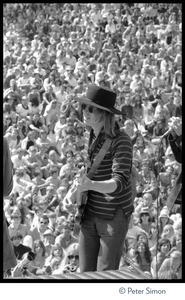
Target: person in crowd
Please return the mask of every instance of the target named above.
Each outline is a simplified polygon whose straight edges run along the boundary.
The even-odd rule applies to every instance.
[[[24,257],[22,256],[26,253],[29,253],[31,250],[31,248],[27,246],[23,245],[22,241],[23,237],[21,233],[18,231],[14,232],[10,235],[10,236],[14,250],[14,251],[17,261],[19,261]]]
[[[170,240],[165,238],[160,238],[158,242],[158,249],[157,253],[153,258],[152,262],[151,263],[151,272],[152,276],[154,279],[158,278],[158,274],[161,266],[164,261],[168,256],[169,252],[171,248],[171,245]]]
[[[162,264],[159,270],[158,277],[158,279],[177,279],[181,279],[182,277],[182,255],[180,251],[173,251],[170,255],[170,257],[165,259]]]
[[[38,226],[35,226],[29,230],[28,234],[32,237],[33,243],[35,240],[39,240],[43,241],[44,240],[44,236],[43,235],[46,230],[50,228],[48,227],[49,223],[49,219],[48,216],[47,216],[43,214],[39,217],[39,221]]]
[[[66,250],[70,245],[78,241],[78,240],[75,236],[74,237],[72,232],[71,229],[70,222],[66,220],[67,221],[63,222],[61,230],[61,234],[58,235],[55,240],[55,244],[59,244],[62,248]]]
[[[45,264],[46,254],[45,247],[42,241],[40,240],[35,240],[33,243],[33,252],[35,253],[35,257],[33,261],[29,264],[28,269],[30,272],[36,275],[37,275],[37,270],[41,269],[43,268]]]
[[[64,258],[56,271],[53,272],[53,274],[69,274],[77,272],[78,273],[80,272],[79,265],[79,243],[72,243],[67,249]]]
[[[146,272],[150,274],[151,262],[151,254],[149,249],[147,243],[139,241],[138,241],[135,246],[135,255],[133,261],[135,266],[142,270],[144,272]]]

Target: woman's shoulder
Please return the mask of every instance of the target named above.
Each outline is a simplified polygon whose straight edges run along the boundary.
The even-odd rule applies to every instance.
[[[113,144],[117,144],[116,145],[119,143],[126,145],[128,145],[132,146],[132,142],[130,136],[124,131],[119,131],[115,137],[113,139]]]

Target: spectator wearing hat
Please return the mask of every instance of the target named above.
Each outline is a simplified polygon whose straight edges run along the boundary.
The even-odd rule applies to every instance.
[[[52,249],[52,247],[55,243],[55,236],[53,230],[49,229],[46,229],[43,234],[43,241],[46,251],[46,257],[49,257],[51,253]],[[46,258],[45,265],[47,260]]]
[[[164,206],[161,211],[158,218],[159,219],[158,230],[159,228],[159,233],[160,237],[163,231],[164,226],[168,224],[174,225],[173,224],[173,220],[170,219],[169,215],[169,211],[167,207],[168,206]]]
[[[141,210],[139,216],[139,221],[138,225],[145,231],[149,234],[152,222],[152,218],[148,207],[145,207],[141,208]]]

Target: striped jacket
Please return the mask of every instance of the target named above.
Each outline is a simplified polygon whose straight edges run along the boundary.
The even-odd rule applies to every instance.
[[[124,132],[119,132],[113,139],[110,147],[107,153],[93,176],[92,180],[97,181],[104,181],[113,178],[116,180],[117,185],[117,189],[113,193],[105,194],[100,193],[92,190],[88,191],[88,200],[86,206],[86,210],[95,215],[104,218],[109,219],[113,218],[115,211],[118,206],[121,207],[126,215],[130,215],[133,211],[133,202],[131,182],[132,153],[132,143],[130,137]],[[105,140],[105,135],[101,132],[98,137],[96,144],[90,152],[90,146],[89,153],[90,165],[87,170],[88,172],[90,167],[93,163]]]

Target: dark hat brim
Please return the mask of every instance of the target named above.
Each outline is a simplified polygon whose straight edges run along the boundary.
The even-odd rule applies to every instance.
[[[81,103],[87,104],[87,105],[95,107],[100,109],[105,110],[113,114],[116,114],[121,115],[122,113],[121,111],[115,108],[108,108],[104,106],[99,105],[93,102],[89,99],[85,97],[77,97],[79,98],[75,98],[75,100]]]

